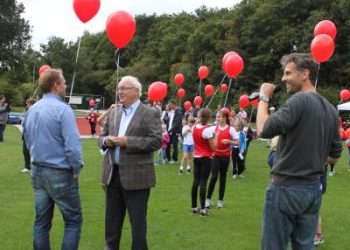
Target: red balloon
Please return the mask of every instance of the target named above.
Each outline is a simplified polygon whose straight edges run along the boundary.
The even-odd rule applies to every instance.
[[[222,59],[222,68],[225,69],[225,62],[228,57],[232,55],[238,55],[237,52],[233,51],[230,51],[226,53],[225,54]]]
[[[192,105],[190,101],[186,101],[184,104],[184,108],[186,111],[191,110],[189,109],[193,106]]]
[[[209,70],[207,66],[201,66],[198,70],[198,74],[199,78],[203,80],[204,79],[209,75]]]
[[[206,85],[204,89],[205,93],[206,96],[209,97],[214,93],[214,89],[213,85],[209,84],[207,85]]]
[[[160,84],[163,88],[163,93],[164,97],[166,97],[168,89],[168,87],[167,83],[163,82],[160,82]]]
[[[248,107],[250,103],[248,95],[242,95],[239,99],[239,103],[240,107],[244,109],[244,108]]]
[[[223,83],[220,87],[221,91],[223,92],[227,92],[228,88],[228,85],[225,83]]]
[[[251,104],[253,107],[257,107],[259,103],[259,99],[255,99],[251,101]]]
[[[194,103],[196,106],[200,106],[202,104],[203,100],[201,96],[196,96],[194,99]]]
[[[89,106],[91,107],[95,106],[96,103],[95,100],[91,99],[89,102]]]
[[[233,78],[240,74],[243,70],[244,66],[244,62],[241,56],[237,54],[231,54],[225,59],[223,68],[225,72],[226,73],[227,73],[229,77]]]
[[[38,72],[39,76],[43,73],[49,69],[50,69],[52,68],[48,65],[43,65],[39,68]]]
[[[176,86],[179,86],[183,84],[185,79],[183,74],[179,73],[177,74],[176,74],[174,78],[174,83],[175,81]]]
[[[315,26],[314,31],[314,35],[315,37],[321,34],[326,34],[328,35],[334,40],[336,36],[337,30],[335,25],[332,21],[328,20],[324,20],[322,21],[321,21]]]
[[[117,11],[111,14],[110,14],[107,20],[106,25],[106,32],[108,37],[110,41],[116,48],[121,49],[127,46],[128,44],[132,39],[135,33],[136,29],[136,23],[135,19],[132,15],[125,11]]]
[[[350,91],[346,89],[344,89],[340,91],[340,99],[343,101],[348,101],[346,100],[350,99]]]
[[[100,0],[73,0],[73,7],[76,14],[79,19],[84,23],[88,22],[90,20],[96,15],[99,10],[100,6]]]
[[[315,37],[312,41],[311,46],[311,54],[316,61],[321,63],[324,62],[328,61],[332,55],[333,55],[335,46],[334,41],[329,35],[324,34],[320,34]]]
[[[148,91],[148,99],[151,101],[160,101],[164,99],[166,95],[167,87],[165,83],[161,82],[157,81],[159,82],[154,82],[149,86]]]
[[[185,96],[186,93],[184,89],[182,88],[180,88],[177,92],[178,97],[181,99]]]

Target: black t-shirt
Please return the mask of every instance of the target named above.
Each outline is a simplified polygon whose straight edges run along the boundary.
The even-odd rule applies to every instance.
[[[276,156],[271,173],[273,179],[275,177],[276,183],[298,185],[313,183],[318,181],[320,176],[324,171],[323,167],[328,156],[335,158],[340,158],[342,147],[339,133],[337,113],[335,109],[325,98],[314,92],[308,93],[302,92],[298,92],[288,99],[286,103],[276,112],[268,118],[264,126],[262,136],[264,138],[271,138],[277,135],[280,135],[279,143],[277,147]]]

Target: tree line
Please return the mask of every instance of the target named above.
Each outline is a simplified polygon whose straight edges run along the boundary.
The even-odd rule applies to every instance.
[[[185,82],[182,86],[186,91],[185,100],[193,100],[198,90],[199,79],[196,70],[202,65],[206,65],[210,70],[210,76],[203,81],[202,87],[209,83],[218,86],[224,75],[221,65],[221,59],[226,52],[234,50],[242,56],[245,62],[245,69],[233,82],[229,95],[228,104],[235,105],[242,93],[249,93],[258,89],[260,84],[265,81],[280,82],[282,72],[279,60],[285,54],[293,52],[309,52],[315,26],[320,20],[329,19],[337,25],[336,50],[331,60],[321,65],[319,75],[319,84],[318,91],[335,104],[339,103],[339,90],[349,87],[350,71],[350,52],[349,48],[350,34],[350,0],[280,0],[244,0],[231,8],[210,9],[203,6],[191,13],[182,12],[177,14],[151,15],[136,15],[137,30],[134,38],[127,48],[120,51],[119,76],[131,74],[139,78],[146,94],[148,86],[155,81],[163,81],[169,84],[168,98],[176,97],[174,79],[175,74],[180,72],[186,77]],[[0,3],[0,15],[9,17],[0,19],[0,93],[8,95],[14,103],[20,105],[33,93],[37,83],[37,70],[41,65],[46,64],[63,69],[69,87],[70,86],[75,66],[75,59],[79,41],[68,42],[59,37],[51,37],[47,44],[42,44],[39,52],[30,48],[30,24],[19,15],[25,10],[23,6],[15,1],[5,0]],[[86,32],[81,36],[81,44],[78,63],[76,67],[76,76],[74,93],[86,93],[106,96],[109,103],[114,101],[117,72],[115,49],[108,40],[104,31],[93,34]],[[213,107],[224,99],[220,92],[212,103]],[[285,94],[280,94],[274,101],[276,105],[285,100]],[[147,99],[147,94],[142,98]]]

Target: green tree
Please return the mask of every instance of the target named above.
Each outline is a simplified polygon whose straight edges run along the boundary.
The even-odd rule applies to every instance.
[[[1,71],[10,69],[16,66],[23,64],[23,60],[22,56],[29,46],[30,36],[30,27],[28,23],[21,15],[24,11],[24,7],[23,4],[19,3],[15,0],[2,0],[0,3],[0,69]]]

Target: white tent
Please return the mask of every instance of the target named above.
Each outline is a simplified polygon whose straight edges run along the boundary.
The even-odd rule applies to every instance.
[[[350,111],[350,102],[346,102],[346,103],[341,104],[337,106],[338,111]]]

